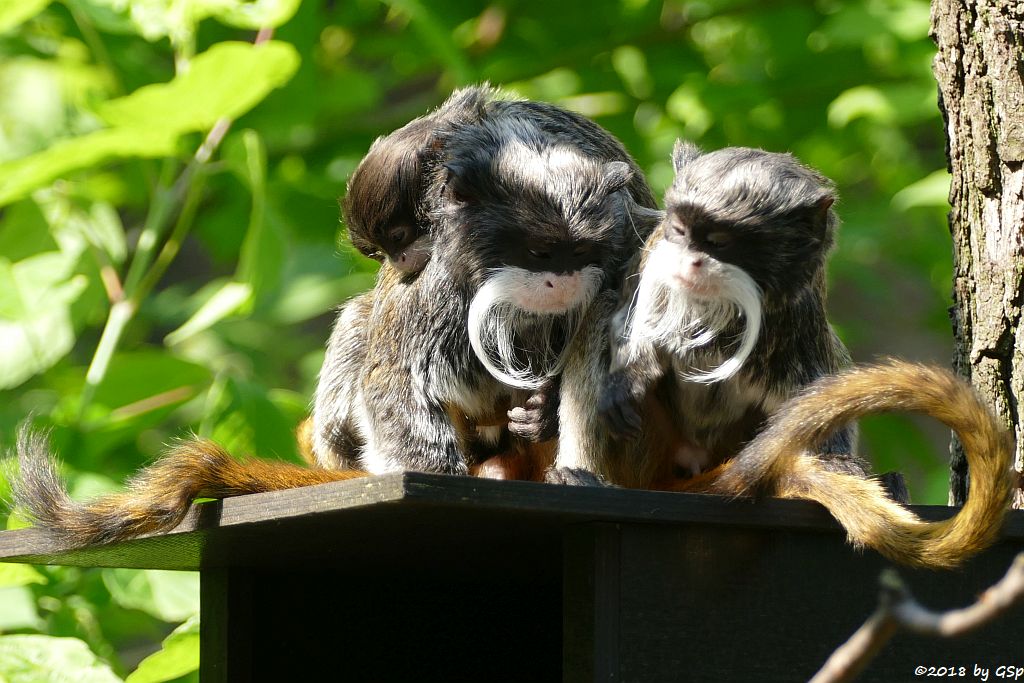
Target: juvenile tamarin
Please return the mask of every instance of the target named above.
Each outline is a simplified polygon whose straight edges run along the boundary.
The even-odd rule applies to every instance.
[[[401,273],[418,273],[431,255],[432,238],[426,213],[429,202],[426,196],[432,175],[443,156],[444,141],[457,127],[487,119],[494,121],[505,118],[530,121],[557,143],[566,144],[597,160],[627,162],[634,173],[626,185],[635,201],[642,206],[655,207],[654,198],[638,167],[617,139],[588,118],[550,104],[523,100],[485,84],[458,89],[437,109],[376,140],[350,177],[342,206],[349,239],[360,252],[369,257],[387,261]]]
[[[833,194],[827,181],[789,156],[747,149],[727,149],[702,156],[694,147],[678,144],[672,156],[677,175],[666,197],[666,215],[638,257],[619,301],[607,294],[590,309],[583,334],[575,340],[563,375],[557,467],[569,482],[580,472],[594,473],[615,484],[633,487],[717,492],[733,495],[761,492],[822,501],[845,526],[854,544],[871,546],[897,562],[925,566],[950,566],[992,542],[1009,496],[1009,451],[990,414],[966,385],[945,371],[898,363],[833,375],[848,357],[826,321],[824,306],[824,264],[834,231]],[[866,478],[867,468],[855,454],[851,420],[881,410],[920,410],[972,436],[971,464],[979,480],[972,505],[947,524],[928,525],[886,497],[880,483]],[[808,392],[790,403],[786,400],[820,377]]]
[[[485,87],[471,87],[456,91],[437,109],[412,121],[388,135],[377,138],[350,177],[342,205],[343,216],[351,244],[365,256],[387,262],[401,273],[418,273],[430,258],[432,241],[424,222],[423,196],[442,137],[458,125],[479,120],[491,91]]]
[[[460,433],[479,433],[481,439],[458,438],[461,449],[491,453],[507,444],[506,430],[535,439],[552,438],[557,422],[537,420],[535,406],[557,403],[557,371],[524,380],[521,348],[541,356],[564,349],[573,319],[562,319],[567,310],[577,319],[596,290],[616,287],[623,263],[653,227],[654,199],[633,160],[613,136],[583,117],[543,103],[499,99],[499,92],[481,85],[457,91],[440,109],[378,142],[382,151],[399,149],[394,140],[407,141],[406,129],[427,126],[430,134],[401,153],[417,162],[395,164],[394,186],[367,181],[386,157],[372,151],[353,177],[346,202],[352,237],[372,244],[383,221],[366,219],[383,200],[377,195],[390,189],[415,187],[400,203],[415,204],[416,224],[435,255],[444,250],[446,262],[433,269],[421,264],[430,281],[419,284],[404,271],[382,269],[375,292],[348,304],[341,312],[328,345],[313,411],[312,446],[317,462],[327,467],[352,466],[373,437],[384,434],[390,452],[420,444],[414,424],[405,432],[378,411],[408,413],[408,407],[393,405],[395,396],[418,390],[430,373],[429,392],[444,383],[445,407],[438,413],[435,397],[414,402],[446,422],[461,422]],[[494,395],[463,412],[461,402],[479,382],[462,374],[485,368],[503,383],[500,411]],[[451,361],[417,360],[423,367],[409,367],[413,357],[445,340],[471,354],[438,376],[434,371]],[[374,472],[426,466],[415,456],[387,455],[382,461],[374,456],[362,463]],[[453,455],[455,443],[445,436],[448,464],[430,464],[429,469],[464,472],[464,463]],[[583,299],[544,302],[569,285],[588,289]],[[514,316],[522,330],[496,323]],[[445,432],[434,425],[425,427],[433,438]],[[425,338],[412,331],[431,326],[435,326]],[[508,394],[510,386],[533,392]],[[409,317],[395,317],[396,307]]]

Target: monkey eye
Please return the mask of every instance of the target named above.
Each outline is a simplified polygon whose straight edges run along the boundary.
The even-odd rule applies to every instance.
[[[710,246],[718,248],[723,248],[729,245],[733,242],[733,235],[723,231],[714,231],[705,236],[704,241]]]
[[[403,224],[392,226],[386,231],[387,240],[388,239],[392,245],[404,245],[411,241],[411,228]]]
[[[537,247],[535,248],[528,248],[528,253],[533,257],[539,259],[548,259],[552,256],[550,250],[543,248]]]
[[[573,256],[578,257],[586,256],[590,253],[592,249],[592,245],[588,243],[582,243],[575,246],[573,250]]]

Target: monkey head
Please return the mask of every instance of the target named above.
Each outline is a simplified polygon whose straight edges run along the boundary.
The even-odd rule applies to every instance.
[[[799,163],[793,156],[746,148],[727,148],[704,155],[691,144],[677,142],[673,152],[674,182],[666,194],[664,220],[651,237],[641,263],[641,276],[631,320],[625,324],[627,335],[642,335],[680,351],[713,345],[712,340],[740,337],[733,356],[713,370],[685,378],[706,383],[724,379],[737,372],[753,349],[761,328],[762,306],[783,306],[804,289],[821,287],[825,259],[832,244],[836,218],[831,208],[835,197],[827,179]]]
[[[485,84],[458,89],[437,109],[376,140],[350,177],[342,206],[343,215],[351,242],[364,255],[379,261],[386,259],[399,272],[407,274],[420,272],[432,255],[432,238],[423,214],[424,193],[430,186],[429,179],[436,161],[441,154],[445,138],[454,127],[479,120],[483,117],[486,102],[496,96],[495,90]]]
[[[426,152],[434,138],[434,126],[431,120],[425,118],[416,120],[389,135],[378,138],[352,174],[342,204],[343,215],[351,242],[363,255],[382,261],[386,258],[393,267],[404,273],[420,272],[431,256],[431,238],[416,213],[424,185],[424,164]]]
[[[437,224],[444,227],[435,246],[435,256],[453,277],[474,293],[468,315],[469,339],[478,358],[492,375],[509,386],[533,389],[559,370],[566,347],[588,305],[602,286],[606,287],[621,267],[630,224],[631,197],[624,189],[633,174],[626,162],[597,160],[539,130],[532,122],[515,118],[482,122],[459,131],[447,141]]]

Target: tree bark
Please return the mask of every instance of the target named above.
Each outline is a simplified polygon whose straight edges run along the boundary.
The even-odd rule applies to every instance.
[[[954,252],[954,305],[951,314],[955,338],[954,367],[971,381],[1016,438],[1015,463],[1019,472],[1024,466],[1024,430],[1019,402],[1024,395],[1024,326],[1020,325],[1024,295],[1024,73],[1024,0],[933,0],[930,32],[939,50],[933,68],[939,87],[939,101],[946,127],[949,168],[952,177],[949,220]],[[958,443],[953,444],[950,503],[963,504],[967,486],[966,463]],[[1021,508],[1024,498],[1018,489],[1014,505]]]

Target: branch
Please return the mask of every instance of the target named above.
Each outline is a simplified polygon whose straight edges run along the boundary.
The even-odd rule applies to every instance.
[[[1020,553],[1015,559],[1005,576],[982,594],[974,604],[962,609],[945,612],[933,612],[920,605],[913,597],[894,570],[885,570],[880,577],[881,590],[878,609],[849,639],[833,653],[815,676],[811,679],[811,683],[842,683],[853,680],[878,653],[897,631],[904,630],[923,635],[950,637],[962,635],[996,619],[1024,598],[1024,553]]]

